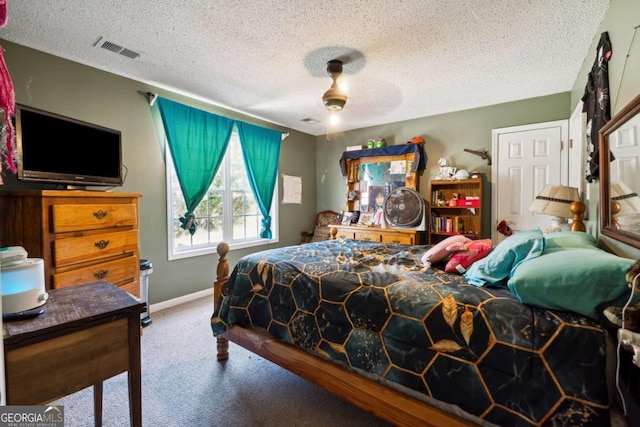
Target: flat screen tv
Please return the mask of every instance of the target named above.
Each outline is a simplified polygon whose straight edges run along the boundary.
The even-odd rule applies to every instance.
[[[122,165],[121,132],[20,104],[16,104],[15,119],[18,176],[18,180],[70,184],[74,186],[119,186],[123,184]]]

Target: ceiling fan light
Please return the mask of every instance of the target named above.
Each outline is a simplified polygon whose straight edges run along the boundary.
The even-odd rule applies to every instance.
[[[338,88],[335,82],[330,89],[325,92],[322,99],[327,110],[332,111],[338,111],[342,110],[348,98],[346,94]]]
[[[333,83],[329,90],[325,92],[322,98],[326,109],[329,111],[334,112],[342,110],[348,98],[345,92],[338,87],[337,82],[338,77],[342,74],[342,61],[338,60],[332,60],[327,62],[327,73],[332,77]]]
[[[340,100],[330,100],[326,102],[325,101],[325,106],[328,111],[335,112],[340,111],[343,109],[345,102]]]

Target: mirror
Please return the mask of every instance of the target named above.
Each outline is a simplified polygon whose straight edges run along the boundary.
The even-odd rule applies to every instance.
[[[406,174],[406,162],[403,158],[402,160],[393,160],[385,162],[371,163],[361,163],[360,168],[360,211],[364,213],[374,213],[381,209],[385,197],[392,191],[398,188],[405,186]]]
[[[600,164],[600,226],[602,234],[640,249],[640,183],[640,94],[600,130],[599,136]]]

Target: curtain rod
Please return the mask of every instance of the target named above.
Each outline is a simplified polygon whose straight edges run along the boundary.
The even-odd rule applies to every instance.
[[[154,105],[159,95],[151,92],[146,92],[145,95],[147,96],[150,107]],[[282,140],[286,139],[289,135],[291,133],[284,131],[282,131]]]

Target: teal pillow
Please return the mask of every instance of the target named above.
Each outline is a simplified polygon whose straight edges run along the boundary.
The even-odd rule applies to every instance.
[[[544,249],[544,240],[542,231],[537,228],[532,230],[517,232],[503,240],[493,249],[489,255],[471,265],[464,276],[468,283],[477,286],[485,286],[489,285],[506,287],[507,281],[516,267],[525,260],[534,258],[540,256]]]
[[[544,251],[545,253],[550,250],[572,248],[597,249],[595,237],[591,234],[583,232],[562,231],[544,235],[545,243],[545,247]]]
[[[517,267],[508,282],[508,287],[521,302],[548,309],[577,312],[594,319],[599,319],[599,306],[604,303],[622,304],[628,298],[629,290],[626,283],[625,274],[634,261],[614,255],[597,248],[567,248],[563,250],[552,250],[537,258],[528,260]]]

